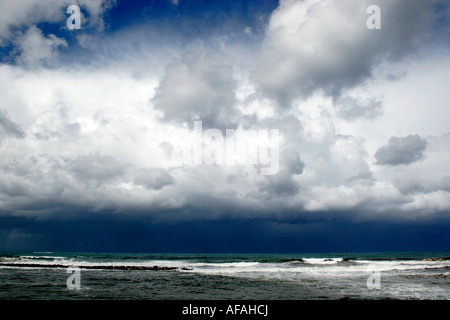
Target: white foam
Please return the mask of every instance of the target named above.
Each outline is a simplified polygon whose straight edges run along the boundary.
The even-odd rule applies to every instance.
[[[135,260],[101,261],[85,259],[79,261],[75,258],[55,257],[48,259],[38,260],[33,256],[23,256],[19,261],[18,258],[4,257],[2,261],[23,267],[27,265],[39,265],[43,267],[55,265],[61,266],[96,267],[100,268],[105,267],[176,267],[181,272],[189,272],[213,275],[236,276],[240,277],[290,280],[328,278],[346,278],[367,276],[370,267],[373,271],[378,271],[387,273],[394,272],[418,273],[422,270],[436,268],[450,267],[450,261],[394,260],[382,260],[378,261],[368,260],[358,260],[342,264],[343,258],[309,258],[303,259],[304,263],[276,262],[269,263],[255,262],[207,262],[187,260]]]
[[[412,271],[416,272],[428,268],[442,268],[450,265],[450,261],[441,262],[413,261],[375,261],[363,260],[350,264],[340,264],[342,258],[334,258],[331,260],[313,258],[309,259],[303,264],[271,263],[192,263],[187,266],[193,269],[190,272],[215,275],[233,276],[255,278],[265,278],[291,280],[296,280],[308,278],[316,279],[325,278],[344,278],[365,277],[373,271],[378,271],[388,273],[397,271],[411,273]]]
[[[49,260],[51,259],[56,260],[60,260],[67,259],[66,257],[54,256],[20,256],[21,259],[25,259],[42,260]]]
[[[379,261],[361,260],[360,260],[354,262],[364,265],[368,265],[373,266],[376,270],[381,271],[406,270],[434,269],[437,268],[450,267],[450,261],[433,261],[413,260],[401,261],[397,260],[389,261]]]
[[[340,258],[305,258],[303,259],[304,263],[313,264],[335,264],[342,261],[344,259]]]

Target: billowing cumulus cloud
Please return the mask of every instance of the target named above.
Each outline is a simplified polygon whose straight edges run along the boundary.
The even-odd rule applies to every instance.
[[[283,195],[291,196],[296,194],[299,190],[299,184],[294,179],[294,177],[303,173],[304,166],[305,166],[297,152],[291,149],[283,151],[280,155],[280,167],[277,173],[266,177],[266,181],[262,184],[261,189],[267,192],[269,197]]]
[[[26,32],[26,33],[16,39],[18,51],[20,52],[16,59],[19,64],[23,64],[30,67],[34,67],[44,63],[51,64],[57,55],[60,47],[67,47],[67,43],[64,39],[56,37],[54,34],[49,34],[46,38],[42,33],[42,31],[35,26],[31,26]]]
[[[419,0],[409,1],[353,1],[349,0],[339,1],[327,1],[311,0],[301,1],[288,0],[280,2],[280,6],[272,13],[261,51],[259,66],[254,75],[255,80],[266,94],[277,100],[282,108],[290,107],[290,99],[300,96],[307,97],[318,91],[338,98],[344,90],[355,87],[371,79],[377,65],[383,62],[398,61],[407,56],[423,41],[427,33],[431,7],[429,2]],[[366,28],[367,12],[368,5],[379,4],[383,13],[381,29],[375,32]]]
[[[375,158],[377,159],[377,163],[383,165],[388,165],[397,166],[395,165],[409,164],[418,161],[424,157],[424,152],[426,148],[427,142],[417,135],[410,135],[406,137],[391,137],[388,142],[388,144],[380,148],[375,154]]]
[[[140,185],[146,188],[159,190],[165,186],[173,184],[175,181],[168,171],[162,168],[145,168],[143,169],[139,169],[135,178],[134,181],[135,184]]]
[[[209,53],[202,45],[195,46],[178,59],[168,64],[165,69],[165,73],[157,89],[154,99],[155,107],[163,113],[163,120],[174,121],[180,124],[185,123],[192,125],[194,120],[202,120],[206,126],[216,128],[228,128],[233,127],[236,81],[233,76],[233,71],[231,66],[224,63]]]
[[[74,175],[78,177],[82,181],[96,181],[102,183],[102,182],[114,179],[123,174],[126,169],[126,165],[122,163],[109,156],[103,156],[99,154],[95,154],[93,155],[81,156],[72,161],[72,162],[69,166]]]
[[[73,33],[61,29],[67,18],[62,1],[23,1],[23,8],[10,1],[0,2],[0,8],[8,5],[9,18],[0,10],[0,37],[12,50],[4,49],[0,69],[0,209],[2,215],[38,216],[66,211],[77,212],[79,208],[94,215],[98,212],[138,213],[156,220],[211,220],[224,218],[299,219],[414,219],[418,217],[439,217],[448,212],[450,146],[448,136],[450,63],[445,20],[438,18],[449,13],[435,11],[434,2],[415,0],[380,1],[282,0],[276,9],[256,18],[264,29],[242,20],[232,32],[232,25],[212,27],[187,11],[185,25],[200,30],[198,39],[187,37],[174,24],[155,29],[155,21],[116,22],[114,32],[100,26],[111,8],[111,1],[79,2],[92,24]],[[203,130],[214,129],[225,137],[227,130],[279,130],[277,169],[273,175],[260,175],[263,163],[196,163],[172,155],[208,146],[208,140],[195,145],[194,123],[202,120]],[[379,4],[382,14],[382,27],[379,31],[366,29],[368,4]],[[183,12],[187,2],[166,2],[164,14]],[[268,145],[267,139],[254,140],[261,148]],[[152,17],[159,15],[156,7],[146,12]],[[44,21],[53,27],[38,25]]]

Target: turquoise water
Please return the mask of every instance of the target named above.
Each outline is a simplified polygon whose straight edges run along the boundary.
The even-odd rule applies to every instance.
[[[273,300],[344,299],[450,299],[450,253],[381,253],[259,254],[115,253],[94,253],[10,252],[0,254],[0,299],[183,299],[268,299]],[[68,273],[69,266],[79,270],[79,288],[69,288],[68,280],[72,273]]]

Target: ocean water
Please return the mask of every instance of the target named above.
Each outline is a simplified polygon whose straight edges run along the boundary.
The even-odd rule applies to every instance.
[[[415,299],[446,300],[450,299],[450,253],[391,253],[267,254],[147,254],[125,253],[64,253],[42,252],[12,252],[0,254],[0,299],[48,299],[53,300],[72,299],[193,300],[199,299],[224,300],[253,300],[366,299]],[[78,268],[78,279],[68,278],[77,275],[68,268]]]

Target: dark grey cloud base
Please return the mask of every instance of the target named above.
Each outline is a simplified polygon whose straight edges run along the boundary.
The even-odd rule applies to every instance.
[[[410,135],[406,137],[391,137],[389,140],[387,145],[382,147],[374,154],[378,164],[385,165],[390,165],[394,166],[398,165],[409,164],[418,161],[424,157],[424,152],[426,148],[427,142],[417,135]]]
[[[300,220],[284,221],[253,219],[225,219],[217,221],[193,221],[182,223],[152,223],[145,219],[104,216],[88,214],[75,220],[67,219],[36,220],[27,218],[7,217],[0,218],[1,225],[0,230],[1,250],[19,251],[24,250],[63,252],[67,251],[118,252],[169,252],[238,253],[261,252],[282,253],[347,252],[444,251],[448,250],[447,244],[450,240],[448,232],[450,221],[429,222],[420,224],[408,223],[361,223],[355,224],[344,220],[314,221]]]

